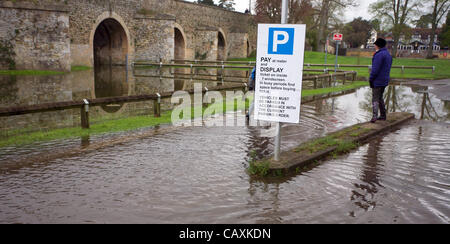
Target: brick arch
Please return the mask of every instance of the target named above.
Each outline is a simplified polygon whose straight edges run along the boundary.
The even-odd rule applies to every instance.
[[[219,28],[217,36],[218,40],[217,45],[217,60],[221,61],[227,59],[227,46],[228,44],[226,36],[221,28]]]
[[[103,12],[97,19],[91,31],[89,45],[92,52],[91,61],[94,66],[97,62],[104,63],[107,56],[111,57],[112,64],[117,65],[125,65],[126,55],[130,56],[133,53],[131,37],[129,30],[122,17],[113,12]],[[128,62],[130,63],[131,58],[129,57]]]
[[[187,44],[187,39],[184,31],[181,25],[174,23],[174,59],[177,60],[182,60],[187,59],[187,54],[186,50]],[[186,84],[185,80],[181,79],[174,79],[174,90],[176,91],[180,90],[184,90],[186,86]],[[175,72],[178,73],[188,73],[188,70],[183,68],[175,68]]]

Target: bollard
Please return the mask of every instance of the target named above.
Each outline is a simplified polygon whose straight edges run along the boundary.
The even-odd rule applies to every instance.
[[[158,96],[157,100],[154,100],[154,117],[161,117],[161,95],[158,93],[155,94]]]
[[[207,87],[203,88],[205,89],[205,93],[202,103],[202,109],[207,108],[209,104],[207,103],[208,99],[208,91],[209,91]]]
[[[80,110],[81,116],[81,125],[82,129],[88,129],[90,128],[89,121],[89,101],[87,99],[83,99],[84,103]]]
[[[222,65],[221,80],[221,85],[224,86],[224,67],[223,62],[222,60]]]
[[[435,74],[435,66],[433,66],[432,69],[432,74]]]
[[[405,68],[406,67],[402,65],[401,72],[403,74],[404,74]]]

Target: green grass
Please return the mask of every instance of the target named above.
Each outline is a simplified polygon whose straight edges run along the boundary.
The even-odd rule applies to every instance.
[[[325,94],[334,92],[338,92],[342,91],[355,89],[361,87],[370,85],[369,84],[369,83],[365,81],[356,81],[358,82],[351,83],[351,84],[333,87],[324,88],[309,90],[303,90],[302,93],[302,97],[312,96],[317,95]]]
[[[0,70],[0,75],[4,75],[23,76],[40,76],[57,75],[61,75],[66,73],[67,72],[57,71],[39,70]]]
[[[61,75],[69,73],[69,72],[58,71],[44,70],[0,70],[0,75],[22,76],[46,76],[57,75]],[[92,69],[91,68],[86,66],[72,66],[71,69],[72,72],[88,70]]]
[[[371,131],[371,129],[363,128],[359,125],[353,126],[331,134],[325,137],[319,138],[311,141],[300,146],[293,150],[293,152],[300,153],[304,153],[311,154],[325,150],[332,147],[337,146],[333,154],[337,155],[346,153],[358,147],[358,144],[352,141],[354,138],[367,133]]]
[[[392,78],[406,78],[429,79],[443,79],[450,78],[450,60],[440,60],[436,59],[432,60],[424,59],[414,59],[398,58],[394,60],[393,65],[416,66],[433,66],[437,67],[434,75],[431,70],[415,69],[406,69],[403,75],[400,69],[392,69],[391,74]],[[338,59],[338,64],[367,65],[367,66],[372,64],[372,58],[360,57],[359,62],[357,57],[340,57]],[[317,52],[312,52],[306,51],[304,63],[319,64],[324,64],[325,54]],[[369,73],[368,68],[342,68],[342,70],[354,70],[358,72],[358,76],[368,77]],[[232,59],[229,61],[255,61],[255,58],[245,58],[243,59]],[[328,55],[328,64],[334,64],[334,60],[335,56],[331,55]]]
[[[49,141],[61,139],[76,138],[84,137],[90,135],[127,131],[164,124],[170,124],[172,112],[171,111],[167,111],[158,118],[151,116],[137,116],[119,119],[110,119],[106,118],[91,120],[92,124],[90,129],[72,128],[65,128],[39,131],[35,132],[27,133],[22,130],[8,131],[5,138],[0,138],[0,147],[15,145],[24,145],[39,141]],[[209,110],[222,111],[239,111],[249,107],[252,97],[244,103],[240,103],[235,101],[229,101],[221,103],[214,103],[208,107]],[[302,95],[303,97],[324,94],[331,92],[341,91],[356,88],[367,84],[367,82],[356,82],[356,83],[349,85],[330,88],[324,88],[313,90],[305,90]],[[193,107],[191,113],[191,118],[194,119]],[[205,111],[206,107],[202,110]]]

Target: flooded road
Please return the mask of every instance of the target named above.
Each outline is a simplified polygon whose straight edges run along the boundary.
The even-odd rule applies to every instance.
[[[390,111],[414,112],[419,120],[409,123],[398,130],[385,136],[378,137],[348,155],[324,162],[309,171],[287,178],[281,178],[265,182],[252,179],[245,171],[251,154],[255,151],[259,158],[271,155],[273,151],[273,139],[260,137],[257,129],[249,127],[190,127],[109,147],[87,154],[40,163],[31,163],[22,167],[4,166],[14,156],[15,148],[0,149],[0,161],[3,165],[0,177],[0,223],[7,223],[450,223],[450,107],[448,102],[442,101],[422,87],[393,86],[388,89],[386,97]],[[285,151],[307,140],[369,119],[371,115],[369,106],[371,97],[370,89],[362,88],[353,93],[335,98],[315,101],[302,106],[302,122],[298,125],[284,125],[282,146]]]

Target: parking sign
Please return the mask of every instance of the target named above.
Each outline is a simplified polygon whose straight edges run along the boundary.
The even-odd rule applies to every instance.
[[[257,120],[288,123],[299,123],[300,117],[300,113],[302,82],[306,28],[304,25],[259,24],[258,29],[257,65],[256,76],[255,99],[255,108],[254,115]]]

